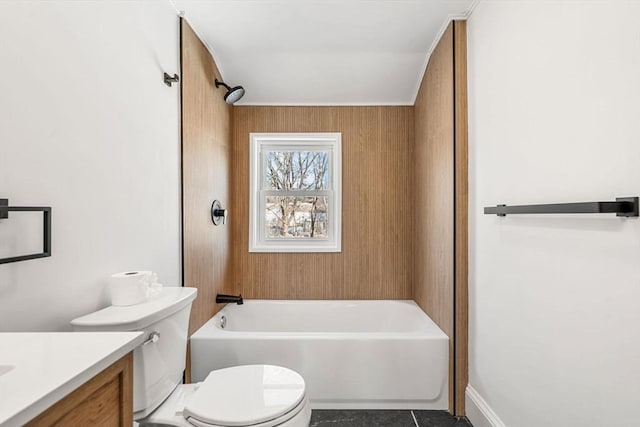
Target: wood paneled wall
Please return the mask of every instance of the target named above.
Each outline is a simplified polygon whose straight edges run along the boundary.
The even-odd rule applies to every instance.
[[[457,414],[464,415],[464,392],[468,381],[467,364],[467,190],[468,175],[467,156],[466,22],[456,21],[449,25],[431,56],[414,106],[415,130],[415,163],[416,201],[415,266],[414,299],[450,338],[449,408]]]
[[[464,392],[467,382],[467,140],[466,91],[466,25],[458,20],[449,26],[430,58],[414,107],[229,107],[213,83],[220,74],[210,54],[186,22],[182,19],[182,81],[184,285],[197,287],[200,292],[191,311],[190,335],[220,309],[215,303],[216,293],[242,293],[246,298],[263,299],[414,299],[450,338],[450,409],[457,414],[464,415]],[[248,253],[249,203],[249,136],[251,132],[341,132],[343,149],[342,253]],[[230,210],[227,225],[216,227],[211,224],[210,207],[214,198]]]
[[[414,166],[416,187],[415,191],[416,197],[415,206],[417,220],[415,235],[415,247],[416,261],[414,299],[449,336],[453,337],[453,264],[454,192],[454,168],[453,73],[453,27],[449,26],[431,56],[415,104],[415,133],[416,137]]]
[[[234,107],[233,148],[231,175],[232,179],[232,196],[229,222],[232,232],[233,286],[241,290],[246,298],[283,299],[412,299],[413,265],[414,209],[412,168],[414,127],[412,107],[268,107]],[[249,203],[249,132],[342,132],[343,172],[342,253],[248,253]]]
[[[214,84],[215,78],[222,78],[209,52],[185,20],[181,18],[181,62],[182,134],[183,258],[184,286],[198,287],[198,295],[192,307],[189,336],[220,309],[215,303],[216,293],[235,293],[230,274],[230,228],[226,226],[213,226],[209,209],[214,199],[220,200],[224,208],[230,204],[230,171],[232,136],[232,107],[223,101],[223,89],[216,89]]]
[[[468,104],[467,77],[467,36],[466,21],[454,21],[454,95],[455,137],[454,146],[455,180],[454,186],[455,202],[454,242],[455,246],[454,305],[455,339],[454,343],[455,403],[454,412],[458,415],[465,415],[465,391],[469,381],[468,374],[468,211]]]

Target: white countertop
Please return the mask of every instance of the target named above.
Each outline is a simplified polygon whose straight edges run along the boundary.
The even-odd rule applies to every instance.
[[[0,427],[20,426],[32,419],[142,343],[144,339],[142,332],[53,332],[49,333],[0,333]]]

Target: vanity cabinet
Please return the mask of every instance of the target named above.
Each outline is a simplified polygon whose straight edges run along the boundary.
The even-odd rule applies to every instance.
[[[133,352],[129,353],[114,363],[73,391],[25,425],[29,427],[43,427],[47,426],[68,427],[88,426],[97,427],[131,427],[133,423]]]

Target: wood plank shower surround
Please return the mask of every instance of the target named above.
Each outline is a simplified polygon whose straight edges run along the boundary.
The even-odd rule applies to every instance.
[[[223,101],[223,90],[217,90],[214,85],[215,78],[221,79],[220,73],[209,52],[185,20],[181,18],[181,45],[182,159],[183,233],[183,285],[198,288],[198,295],[192,306],[189,330],[189,336],[214,315],[223,306],[215,304],[216,293],[238,293],[230,277],[230,229],[226,226],[213,226],[210,215],[210,206],[214,199],[219,199],[226,208],[230,201],[230,171],[232,136],[232,107]]]
[[[431,56],[414,106],[415,134],[415,204],[417,223],[415,238],[415,270],[413,298],[450,338],[450,356],[449,388],[450,392],[449,407],[455,414],[464,415],[464,392],[468,382],[467,341],[467,279],[467,217],[468,213],[467,106],[466,73],[466,21],[454,21],[448,27]]]
[[[232,242],[233,286],[241,290],[246,298],[275,299],[412,299],[414,214],[411,165],[413,156],[413,107],[249,107],[235,106],[234,111],[234,132],[232,152],[232,195],[229,224]],[[250,132],[342,132],[343,175],[342,214],[342,253],[248,253],[249,192],[249,136]]]
[[[197,287],[200,292],[193,306],[190,324],[190,335],[222,308],[214,303],[216,293],[242,293],[247,298],[280,299],[414,299],[450,338],[450,411],[464,415],[464,393],[467,382],[467,139],[466,92],[466,23],[458,20],[448,27],[431,57],[414,107],[230,107],[212,84],[220,74],[210,54],[186,22],[181,19],[183,206],[183,285]],[[249,165],[249,132],[342,132],[343,154],[342,253],[248,253]],[[213,227],[208,208],[215,197],[230,209],[227,226]]]

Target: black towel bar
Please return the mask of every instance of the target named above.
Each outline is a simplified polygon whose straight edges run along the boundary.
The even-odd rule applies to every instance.
[[[51,256],[51,207],[16,207],[8,206],[8,199],[0,199],[0,219],[6,219],[9,217],[8,212],[43,212],[43,251],[40,253],[4,258],[0,259],[0,264],[4,264],[40,258]]]
[[[484,207],[484,214],[494,214],[500,216],[505,216],[508,214],[568,214],[591,213],[615,213],[619,217],[639,217],[639,197],[626,197],[624,198],[616,198],[616,201],[583,202],[575,203],[548,204],[511,206],[505,205],[498,205],[495,207]]]

